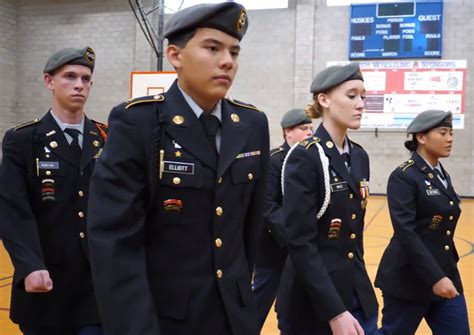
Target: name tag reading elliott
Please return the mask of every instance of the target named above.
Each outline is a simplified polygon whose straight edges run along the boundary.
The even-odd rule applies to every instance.
[[[164,172],[166,173],[185,174],[189,174],[193,175],[194,173],[194,163],[189,163],[170,161],[164,161]]]

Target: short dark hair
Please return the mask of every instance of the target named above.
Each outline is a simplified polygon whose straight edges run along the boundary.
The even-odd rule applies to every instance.
[[[194,30],[190,30],[182,32],[172,36],[168,37],[168,45],[175,45],[181,48],[184,48],[187,44],[194,36],[196,32],[196,29],[192,29]]]

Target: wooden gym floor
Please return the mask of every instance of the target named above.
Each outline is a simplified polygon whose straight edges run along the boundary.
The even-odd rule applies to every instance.
[[[380,258],[392,234],[392,230],[390,222],[386,198],[381,196],[372,196],[369,201],[367,210],[364,242],[365,246],[365,258],[369,273],[372,279],[374,278]],[[459,264],[462,277],[468,306],[471,329],[474,329],[474,229],[469,225],[473,223],[474,213],[474,200],[464,199],[462,203],[463,212],[458,223],[455,239],[456,246],[461,258]],[[17,327],[11,323],[8,316],[9,312],[9,305],[11,282],[12,267],[9,258],[0,241],[0,335],[16,335],[20,333]],[[275,314],[271,312],[265,324],[261,335],[278,335]],[[416,334],[419,335],[427,335],[431,333],[425,323],[423,322]],[[380,304],[382,302],[380,291],[376,289]]]

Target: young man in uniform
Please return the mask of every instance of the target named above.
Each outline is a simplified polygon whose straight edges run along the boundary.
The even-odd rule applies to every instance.
[[[281,121],[281,125],[285,142],[280,146],[270,151],[270,156],[269,173],[267,187],[266,198],[265,221],[263,230],[257,255],[253,281],[253,288],[257,301],[257,305],[259,316],[259,324],[262,328],[268,313],[276,298],[282,272],[287,256],[287,252],[285,246],[285,240],[282,221],[283,217],[282,208],[281,171],[283,162],[289,149],[295,144],[313,134],[312,119],[307,115],[303,109],[292,109],[283,116]],[[285,324],[284,319],[278,319],[279,329],[285,329]]]
[[[92,74],[95,62],[95,54],[91,48],[67,48],[54,53],[49,59],[44,69],[44,84],[52,93],[52,108],[41,118],[18,126],[6,132],[3,141],[3,159],[0,178],[0,193],[6,212],[1,222],[0,232],[15,269],[13,280],[10,317],[26,335],[97,335],[102,333],[92,285],[86,236],[87,200],[90,176],[104,143],[105,126],[86,117],[83,110],[92,85]]]
[[[245,9],[236,2],[197,5],[180,11],[171,18],[165,29],[165,36],[168,40],[167,59],[176,68],[178,79],[164,95],[131,100],[114,108],[111,113],[109,139],[92,178],[90,199],[89,236],[93,275],[105,333],[125,335],[184,335],[195,334],[218,335],[258,335],[256,303],[251,290],[251,274],[263,221],[263,211],[269,151],[268,126],[265,115],[252,106],[225,97],[237,71],[240,41],[246,31],[248,23]]]

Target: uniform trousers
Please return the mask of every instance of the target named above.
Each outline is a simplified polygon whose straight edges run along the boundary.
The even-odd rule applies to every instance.
[[[276,298],[282,274],[282,272],[274,269],[259,266],[255,266],[252,287],[254,293],[256,298],[260,328],[262,328],[270,310]],[[288,323],[282,316],[277,313],[278,325],[279,330],[283,331],[288,328]]]
[[[434,335],[470,335],[466,304],[464,295],[460,295],[452,299],[446,299],[439,301],[432,301],[422,302],[403,300],[384,295],[384,307],[382,311],[382,325],[381,334],[386,335],[414,335],[423,317],[431,329]]]

